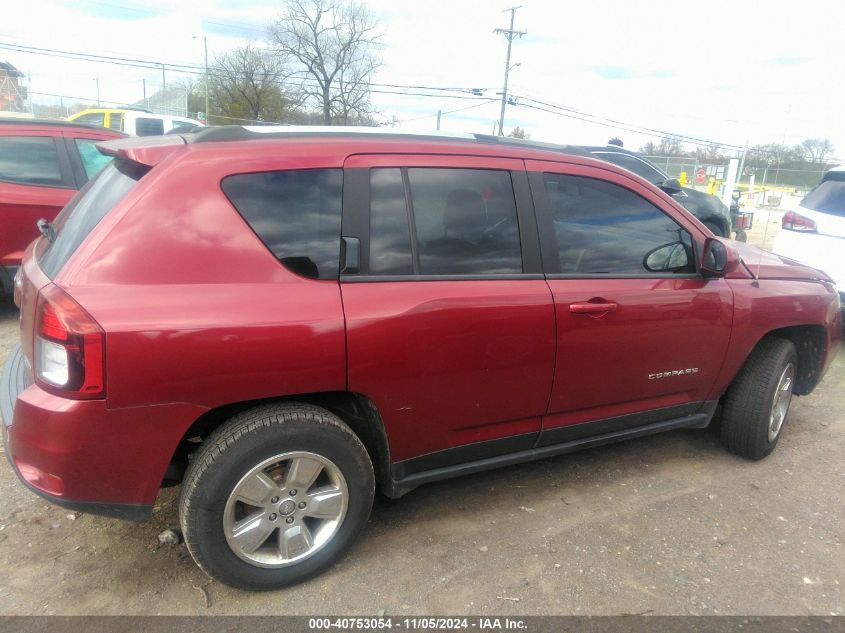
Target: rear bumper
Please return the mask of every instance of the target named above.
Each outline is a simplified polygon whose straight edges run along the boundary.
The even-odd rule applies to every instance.
[[[202,411],[186,405],[109,409],[103,400],[70,400],[45,392],[26,378],[29,372],[18,345],[6,363],[0,383],[0,403],[2,407],[4,448],[8,459],[16,474],[29,489],[57,505],[84,512],[132,520],[142,520],[151,517],[153,504],[168,464],[185,430]]]

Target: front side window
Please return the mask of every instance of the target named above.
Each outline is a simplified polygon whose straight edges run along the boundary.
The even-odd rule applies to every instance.
[[[100,172],[114,158],[100,153],[96,146],[97,143],[102,141],[88,139],[75,139],[75,143],[80,156],[81,161],[88,179],[92,178]]]
[[[242,174],[226,177],[222,183],[222,189],[239,213],[268,248],[288,269],[306,277],[324,279],[338,278],[340,247],[342,195],[342,169],[314,169]]]
[[[73,122],[77,123],[93,125],[104,127],[105,115],[104,111],[97,113],[89,113],[76,118]]]
[[[581,275],[637,275],[693,273],[694,269],[691,237],[681,226],[648,201],[626,188],[599,179],[551,173],[544,173],[544,184],[555,235],[562,274]]]
[[[477,275],[517,274],[523,271],[516,206],[510,172],[498,170],[435,168],[371,169],[370,273],[374,274]],[[405,191],[411,194],[406,200]]]
[[[53,138],[45,137],[8,136],[0,138],[0,180],[15,183],[51,186],[60,186],[64,184],[59,164],[56,146]]]

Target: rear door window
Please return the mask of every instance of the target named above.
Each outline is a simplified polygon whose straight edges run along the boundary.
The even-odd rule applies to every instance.
[[[0,180],[14,183],[51,186],[65,186],[60,167],[56,144],[55,140],[51,137],[6,136],[0,138]]]
[[[110,164],[81,190],[77,194],[62,211],[53,224],[55,237],[39,255],[39,264],[45,274],[52,279],[61,269],[70,257],[94,228],[117,203],[133,188],[148,169],[133,163],[118,161]]]
[[[312,169],[231,175],[223,180],[222,189],[237,210],[273,254],[290,270],[304,276],[317,279],[334,279],[338,278],[340,247],[343,175],[341,169]]]
[[[371,170],[370,249],[370,274],[382,275],[399,274],[434,275],[488,275],[517,274],[523,271],[520,240],[514,191],[510,173],[505,170],[449,168],[377,168]]]

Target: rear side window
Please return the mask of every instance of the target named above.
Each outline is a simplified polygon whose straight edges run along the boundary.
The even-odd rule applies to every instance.
[[[378,275],[397,274],[442,275],[478,275],[517,274],[522,272],[522,260],[515,199],[510,173],[502,170],[435,168],[371,169],[370,273]],[[410,197],[406,199],[405,190],[409,191]]]
[[[841,217],[845,217],[845,172],[840,177],[839,173],[834,176],[829,175],[826,179],[814,188],[804,199],[801,204],[805,208]]]
[[[691,237],[681,226],[655,206],[630,190],[606,181],[584,177],[550,173],[544,173],[544,181],[549,210],[551,214],[562,274],[581,275],[635,275],[694,273],[694,262]]]
[[[54,139],[50,137],[38,137],[10,136],[0,138],[0,180],[16,183],[52,186],[60,186],[64,184],[58,160],[58,156]]]
[[[107,166],[98,176],[86,184],[62,211],[54,222],[55,239],[41,253],[38,261],[45,274],[52,279],[61,269],[70,257],[94,228],[105,216],[136,184],[149,169],[135,164],[116,161]]]
[[[135,135],[140,136],[160,135],[164,134],[164,124],[162,119],[143,117],[138,117],[135,122]]]
[[[123,113],[114,113],[114,112],[110,114],[109,123],[109,129],[118,130],[123,130]]]
[[[240,214],[264,243],[287,268],[306,277],[322,279],[337,279],[339,267],[343,175],[341,169],[314,169],[244,174],[229,176],[223,180],[221,188]]]

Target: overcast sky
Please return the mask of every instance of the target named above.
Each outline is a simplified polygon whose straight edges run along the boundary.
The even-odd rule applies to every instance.
[[[842,26],[845,22],[845,1],[767,2],[698,2],[521,0],[515,26],[528,34],[514,42],[510,88],[521,104],[507,107],[505,131],[519,125],[538,140],[601,145],[614,135],[636,150],[649,136],[531,109],[528,97],[628,124],[739,145],[784,141],[790,145],[812,136],[831,138],[838,157],[845,157],[845,59]],[[210,57],[249,40],[263,42],[267,25],[280,8],[279,0],[240,2],[233,0],[81,0],[30,0],[5,3],[0,22],[0,42],[177,63],[202,64],[202,35],[208,36]],[[382,83],[480,88],[493,100],[501,90],[506,40],[492,31],[507,24],[509,2],[497,0],[370,0],[367,4],[378,17],[384,36],[380,53],[384,64],[372,81]],[[161,82],[161,73],[137,68],[61,59],[0,49],[0,57],[32,76],[33,91],[95,100],[98,77],[101,100],[126,103],[141,99],[143,77],[151,93]],[[443,116],[442,130],[491,133],[500,108],[497,102],[375,94],[373,101],[386,120],[395,116],[407,129],[434,130],[436,111],[478,106]],[[167,82],[176,81],[179,74],[168,72]]]

